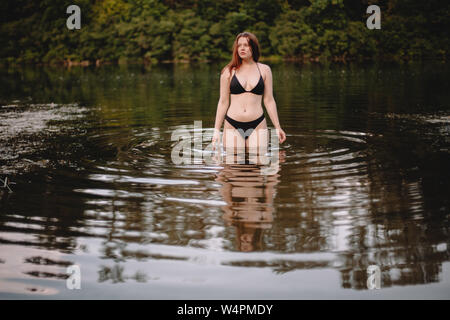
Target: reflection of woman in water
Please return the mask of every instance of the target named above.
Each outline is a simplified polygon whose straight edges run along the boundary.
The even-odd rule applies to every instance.
[[[220,192],[227,205],[222,208],[224,212],[223,218],[227,222],[236,227],[236,237],[238,250],[243,251],[248,251],[263,250],[262,244],[263,230],[271,228],[273,219],[273,208],[274,188],[278,182],[279,163],[274,163],[277,168],[272,175],[261,175],[260,166],[253,164],[246,165],[232,164],[224,164],[224,167],[217,176],[216,180],[222,184]],[[281,152],[281,162],[285,161]]]
[[[260,51],[258,40],[254,34],[247,32],[237,34],[233,47],[233,54],[231,62],[221,71],[220,86],[220,96],[216,116],[214,134],[212,140],[214,147],[220,140],[220,131],[223,121],[224,125],[223,145],[226,149],[230,146],[244,145],[247,150],[267,145],[267,126],[261,103],[264,95],[264,103],[272,122],[276,129],[280,144],[286,140],[286,136],[279,123],[276,105],[272,90],[272,72],[269,66],[258,62]],[[233,141],[227,140],[227,136],[231,137]]]

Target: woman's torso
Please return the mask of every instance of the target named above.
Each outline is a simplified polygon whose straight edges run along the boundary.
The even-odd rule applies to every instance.
[[[227,112],[227,115],[237,121],[241,121],[245,122],[254,120],[263,114],[262,101],[263,95],[250,92],[255,89],[263,89],[264,81],[261,71],[260,73],[261,67],[258,63],[259,71],[257,77],[255,75],[254,70],[248,70],[238,69],[238,73],[236,74],[235,70],[232,70],[230,84],[231,85],[233,80],[235,85],[240,87],[249,92],[245,92],[238,94],[234,94],[230,92],[230,105]],[[243,77],[247,75],[247,79]],[[236,76],[236,79],[232,79]],[[262,84],[259,83],[260,80]]]

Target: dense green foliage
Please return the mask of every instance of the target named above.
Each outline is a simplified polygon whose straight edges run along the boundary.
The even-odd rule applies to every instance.
[[[418,59],[428,57],[446,58],[449,54],[450,3],[437,0],[383,0],[379,1],[357,0],[250,0],[243,1],[225,0],[63,0],[3,0],[2,4],[0,28],[0,61],[13,63],[32,62],[50,63],[68,61],[111,62],[142,61],[154,63],[164,61],[206,61],[230,58],[232,44],[238,32],[249,31],[255,33],[260,41],[263,58],[306,59]],[[381,30],[369,30],[366,26],[367,6],[376,3],[381,9]],[[65,8],[76,3],[81,9],[81,30],[68,30],[66,26],[68,15]]]

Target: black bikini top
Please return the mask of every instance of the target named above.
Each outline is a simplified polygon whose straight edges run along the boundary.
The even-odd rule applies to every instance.
[[[264,91],[264,82],[259,68],[257,64],[257,66],[260,74],[260,78],[257,85],[251,90],[249,91],[245,90],[240,83],[236,76],[236,71],[234,74],[232,79],[230,83],[230,93],[233,94],[241,94],[246,92],[250,92],[259,95],[263,95]]]

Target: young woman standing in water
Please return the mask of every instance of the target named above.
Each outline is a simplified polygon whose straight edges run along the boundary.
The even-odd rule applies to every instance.
[[[260,54],[259,42],[254,34],[247,32],[238,34],[233,45],[233,54],[231,62],[222,69],[220,80],[220,97],[217,109],[214,134],[212,140],[214,147],[220,140],[220,129],[224,123],[223,147],[237,146],[245,142],[245,149],[257,148],[268,143],[267,134],[258,134],[260,129],[267,133],[267,125],[261,102],[263,101],[272,122],[276,130],[280,144],[286,140],[286,136],[280,125],[277,112],[276,103],[273,96],[272,75],[271,68],[267,65],[258,62]],[[227,136],[235,139],[227,142]]]

